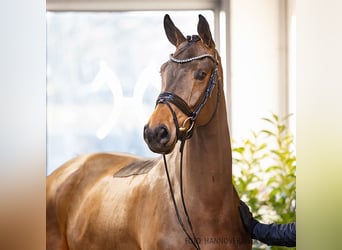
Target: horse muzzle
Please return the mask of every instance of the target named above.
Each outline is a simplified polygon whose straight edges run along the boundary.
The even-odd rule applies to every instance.
[[[169,153],[173,150],[175,143],[171,138],[172,137],[170,132],[168,128],[164,125],[163,124],[156,126],[152,128],[148,124],[144,126],[144,139],[151,151],[155,153],[161,153],[165,154]]]

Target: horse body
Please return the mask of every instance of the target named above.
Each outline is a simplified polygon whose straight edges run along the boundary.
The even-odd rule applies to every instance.
[[[251,249],[251,239],[242,224],[238,210],[239,198],[232,184],[232,169],[231,149],[224,96],[220,91],[222,83],[222,70],[219,57],[213,43],[207,22],[200,17],[198,28],[201,40],[196,38],[188,42],[167,16],[163,19],[168,40],[176,46],[175,57],[179,58],[162,66],[163,91],[175,93],[189,105],[189,109],[193,109],[199,102],[206,87],[206,83],[212,78],[207,72],[213,72],[212,54],[215,54],[214,60],[218,65],[218,83],[214,86],[210,96],[192,124],[182,110],[175,103],[159,102],[144,130],[144,137],[151,150],[165,154],[168,169],[176,203],[180,212],[180,220],[184,222],[186,231],[191,232],[182,204],[180,184],[183,179],[184,199],[198,245],[192,244],[190,238],[186,236],[177,218],[165,172],[163,159],[147,159],[121,154],[93,154],[76,158],[68,162],[47,177],[47,250],[115,249],[130,250],[140,249],[145,250],[188,249],[218,250],[222,249],[235,250],[244,250]],[[179,138],[185,131],[192,131],[191,137],[182,148]],[[188,62],[185,58],[195,58],[196,62],[185,65],[179,65]],[[182,179],[179,166],[182,157],[184,170]],[[192,86],[188,82],[195,82]],[[206,56],[197,57],[202,54]]]
[[[163,166],[161,160],[157,161],[154,167],[146,174],[136,175],[125,177],[114,177],[112,176],[126,165],[143,160],[138,158],[112,154],[96,154],[77,158],[67,163],[47,178],[47,249],[133,249],[179,249],[191,249],[191,245],[187,241],[176,220],[170,199]]]
[[[47,250],[97,249],[101,250],[112,249],[132,250],[139,249],[151,250],[168,249],[193,249],[191,243],[181,229],[176,218],[168,188],[163,163],[161,159],[155,162],[155,166],[147,173],[125,177],[112,177],[127,164],[140,161],[143,159],[133,157],[113,154],[95,154],[77,158],[67,163],[47,178]],[[210,209],[204,200],[203,204],[194,206],[189,202],[189,211],[194,222],[194,227],[199,229],[197,236],[203,245],[202,249],[251,249],[237,247],[246,241],[243,231],[236,230],[236,225],[241,224],[238,213],[232,220],[229,209],[218,212]],[[168,157],[174,161],[169,161],[170,173],[173,183],[177,184],[177,165],[179,161],[179,154],[173,153]],[[226,200],[219,194],[210,194],[211,198],[216,201],[222,201]],[[234,192],[226,192],[227,198],[235,196]],[[224,208],[230,208],[229,204],[222,204]],[[238,205],[238,199],[233,199],[234,204]],[[176,201],[180,204],[179,194]],[[227,184],[226,189],[232,191]]]

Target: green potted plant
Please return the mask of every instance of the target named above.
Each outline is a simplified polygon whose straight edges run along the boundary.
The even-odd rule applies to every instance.
[[[296,156],[294,139],[288,128],[287,123],[289,116],[281,118],[273,113],[270,117],[262,118],[267,128],[256,132],[253,131],[249,137],[238,141],[234,140],[232,144],[233,158],[233,178],[234,184],[241,198],[249,207],[255,218],[265,223],[288,223],[296,220],[295,208],[296,204]],[[255,241],[253,245],[253,249],[268,249],[277,250],[290,248],[278,247],[274,246],[270,247]]]

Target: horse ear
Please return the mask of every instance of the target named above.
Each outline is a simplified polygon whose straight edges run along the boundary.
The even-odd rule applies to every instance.
[[[164,28],[168,39],[173,45],[177,47],[179,44],[186,40],[186,39],[179,29],[175,26],[170,17],[167,13],[164,18]]]
[[[214,48],[215,46],[215,44],[212,38],[209,25],[206,19],[201,15],[199,15],[199,20],[197,28],[198,33],[204,43],[210,48]]]

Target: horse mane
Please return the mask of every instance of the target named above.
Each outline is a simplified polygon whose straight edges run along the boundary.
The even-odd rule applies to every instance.
[[[127,165],[122,168],[112,176],[115,178],[122,178],[129,177],[135,175],[140,175],[148,173],[156,164],[159,160],[160,162],[160,158],[155,158],[157,159],[144,159],[135,161]]]

